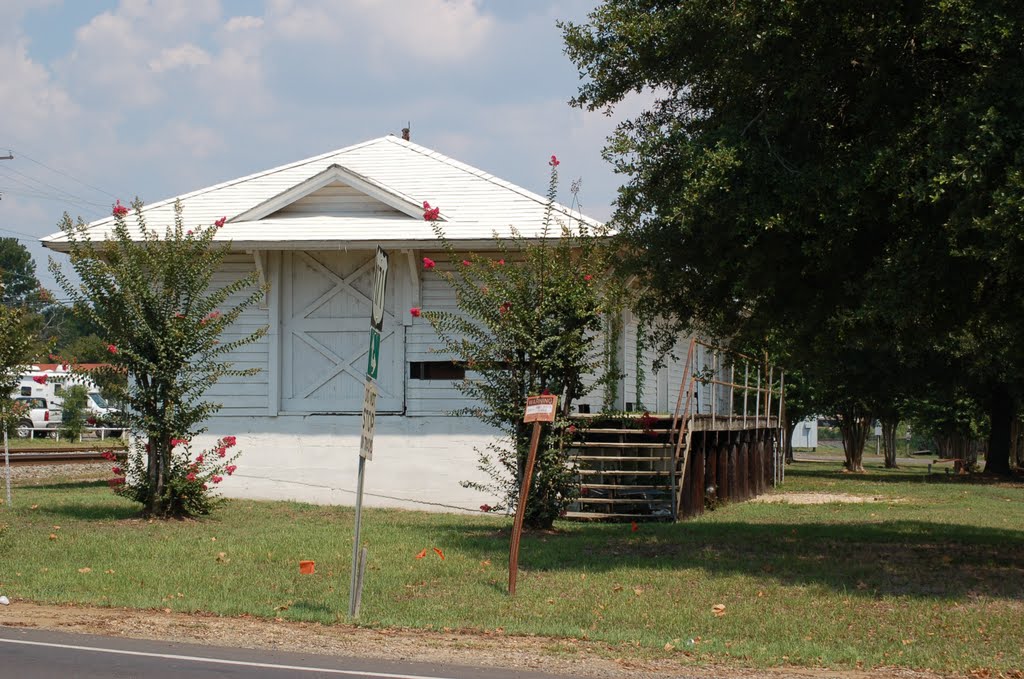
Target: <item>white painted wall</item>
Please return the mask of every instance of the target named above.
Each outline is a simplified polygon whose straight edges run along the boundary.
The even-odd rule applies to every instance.
[[[791,439],[793,448],[802,448],[810,449],[818,447],[818,436],[817,417],[812,417],[797,423]]]
[[[361,417],[357,416],[299,416],[283,415],[276,417],[216,417],[210,424],[210,432],[196,438],[196,446],[209,447],[218,436],[235,435],[241,452],[237,471],[219,486],[227,497],[301,501],[322,504],[353,505],[356,488]],[[477,468],[476,448],[484,448],[498,433],[471,418],[379,416],[376,422],[373,460],[367,463],[364,503],[369,506],[385,506],[434,511],[476,511],[483,504],[495,505],[495,497],[461,487],[460,480],[488,481]]]
[[[287,266],[287,255],[264,252],[259,261],[272,289],[265,304],[248,310],[224,340],[234,339],[263,325],[271,325],[267,338],[231,353],[237,367],[262,369],[256,376],[224,379],[208,392],[209,398],[225,405],[209,422],[210,432],[196,439],[197,445],[210,444],[218,435],[237,435],[242,454],[237,472],[222,485],[224,494],[236,497],[295,500],[331,504],[351,504],[354,498],[361,419],[359,415],[291,413],[281,405],[286,402],[289,371],[283,365],[290,353],[284,337],[289,331],[289,299],[297,283],[281,279],[297,268]],[[453,290],[435,274],[423,271],[422,256],[436,260],[438,269],[457,267],[446,253],[435,251],[392,251],[390,257],[386,323],[397,329],[405,356],[396,357],[395,373],[404,393],[405,414],[380,414],[377,419],[373,461],[369,463],[365,501],[369,505],[451,510],[475,510],[482,504],[495,505],[496,498],[460,487],[460,480],[486,481],[478,469],[478,449],[484,449],[498,433],[470,417],[450,417],[449,412],[474,404],[462,395],[454,381],[410,379],[409,363],[417,361],[439,361],[452,358],[439,349],[438,336],[425,318],[412,318],[407,309],[458,311]],[[655,357],[651,348],[643,353],[647,376],[642,400],[647,409],[668,412],[675,407],[687,345],[681,341],[677,356],[660,376],[649,368]],[[635,404],[637,319],[627,312],[619,348],[620,364],[627,375],[619,387],[618,409],[628,401]],[[254,254],[231,254],[215,277],[215,284],[224,285],[258,269]],[[301,300],[308,308],[318,293],[327,295],[330,284],[321,274],[320,289],[309,291]],[[595,390],[587,400],[598,413],[603,399],[603,390]],[[320,256],[340,272],[346,255]],[[366,309],[365,336],[369,334],[369,313]],[[351,364],[365,370],[364,361]]]

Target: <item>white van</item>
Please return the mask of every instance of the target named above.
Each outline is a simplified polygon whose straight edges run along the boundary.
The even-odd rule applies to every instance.
[[[55,370],[40,370],[38,366],[29,366],[23,374],[13,396],[46,398],[51,412],[51,419],[58,419],[63,406],[63,396],[65,391],[76,384],[86,387],[88,398],[86,404],[86,416],[99,419],[117,412],[102,396],[96,383],[82,375],[63,370],[60,366]]]

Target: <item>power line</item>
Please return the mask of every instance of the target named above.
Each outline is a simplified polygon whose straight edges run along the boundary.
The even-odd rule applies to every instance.
[[[102,204],[89,202],[84,203],[80,203],[73,201],[61,196],[57,196],[50,194],[45,194],[37,192],[21,191],[5,187],[0,187],[0,192],[29,198],[47,200],[58,202],[68,205],[76,205],[83,208],[86,204],[101,208],[108,207]],[[17,181],[16,178],[8,177],[10,179]],[[22,185],[31,188],[23,182]]]
[[[61,194],[64,194],[75,200],[77,204],[82,205],[87,204],[90,202],[80,197],[54,185],[12,168],[6,168],[0,171],[6,174],[7,171],[12,172],[33,182],[40,184]],[[38,190],[38,187],[26,185],[35,190]],[[8,175],[9,178],[15,181],[19,181],[17,179]],[[93,205],[99,205],[94,203]]]
[[[28,233],[2,227],[0,227],[0,231],[10,233],[17,234],[21,236],[25,236],[27,238],[16,238],[16,240],[29,240],[38,243],[41,237],[42,236],[37,235],[29,234]]]
[[[52,167],[31,157],[23,151],[18,150],[19,156],[23,157],[28,160],[50,171],[68,178],[86,187],[107,195],[116,200],[117,196],[100,188],[87,183],[70,174],[58,169]]]

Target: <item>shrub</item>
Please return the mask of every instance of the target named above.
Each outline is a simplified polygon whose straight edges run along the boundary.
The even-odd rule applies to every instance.
[[[83,385],[72,385],[65,392],[63,398],[61,428],[64,434],[71,440],[77,440],[83,433],[87,426],[85,409],[89,398],[87,390]]]
[[[229,454],[229,450],[236,445],[236,436],[226,436],[217,440],[213,446],[193,456],[191,442],[184,439],[174,439],[170,441],[171,452],[168,477],[166,483],[173,504],[168,509],[168,514],[175,516],[196,516],[209,514],[223,499],[215,490],[226,476],[231,476],[237,469],[236,463],[241,453],[237,450]],[[147,445],[135,438],[123,466],[116,464],[112,469],[114,477],[108,481],[116,494],[141,503],[145,502],[152,494],[147,473],[148,455]],[[108,450],[104,455],[107,460],[117,462],[117,456]]]
[[[97,382],[105,378],[115,401],[126,404],[124,418],[134,437],[141,439],[132,448],[146,463],[129,464],[130,473],[117,484],[119,493],[143,503],[145,514],[161,516],[187,516],[210,507],[195,496],[210,489],[210,473],[202,472],[203,483],[186,482],[188,464],[171,441],[187,441],[206,429],[202,424],[222,406],[203,397],[206,390],[224,376],[253,376],[259,369],[237,370],[224,357],[237,348],[256,341],[266,334],[266,326],[228,342],[220,342],[225,330],[267,292],[258,286],[256,272],[220,288],[210,284],[231,244],[214,245],[212,238],[225,221],[223,217],[211,225],[185,229],[180,202],[175,205],[175,222],[161,234],[148,228],[139,201],[134,202],[134,227],[127,226],[128,208],[119,203],[113,208],[114,228],[107,240],[93,244],[82,221],[74,225],[66,214],[61,226],[68,238],[71,263],[81,282],[72,282],[52,260],[50,269],[78,313],[84,314],[107,343],[110,367],[97,370]],[[124,375],[126,383],[113,379]]]

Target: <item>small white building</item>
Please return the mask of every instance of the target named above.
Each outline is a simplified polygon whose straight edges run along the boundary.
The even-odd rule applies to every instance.
[[[215,279],[221,285],[255,271],[271,286],[265,301],[237,321],[239,335],[268,325],[267,337],[234,353],[236,367],[261,369],[254,377],[225,379],[207,393],[224,407],[210,422],[207,438],[234,433],[243,452],[237,473],[222,488],[227,495],[345,504],[354,500],[375,250],[379,246],[389,253],[390,264],[382,339],[374,455],[367,472],[366,503],[427,509],[439,505],[472,509],[495,499],[461,487],[459,481],[479,478],[476,448],[484,448],[496,433],[469,417],[449,417],[448,412],[466,405],[448,356],[435,352],[440,343],[427,320],[411,316],[409,308],[455,309],[454,293],[438,276],[423,270],[422,257],[431,257],[442,267],[446,259],[429,224],[422,219],[424,200],[439,208],[446,236],[459,248],[480,253],[494,248],[494,235],[507,236],[513,226],[526,238],[539,236],[544,225],[546,198],[416,144],[389,135],[179,196],[186,225],[209,225],[224,215],[228,220],[215,239],[232,242],[232,250]],[[626,373],[617,396],[616,408],[669,412],[674,406],[684,368],[676,361],[655,375],[649,369],[654,353],[643,352],[640,363],[649,367],[640,397],[636,394],[636,321],[627,312],[619,348],[620,362]],[[149,228],[160,230],[172,223],[175,197],[143,208]],[[88,225],[91,238],[102,240],[114,224],[110,217]],[[555,219],[599,224],[556,204]],[[45,247],[67,250],[64,233],[43,238]],[[580,403],[598,412],[604,393],[594,393]]]
[[[800,449],[815,450],[818,445],[818,421],[815,415],[797,423],[793,431],[791,442],[792,449]]]

